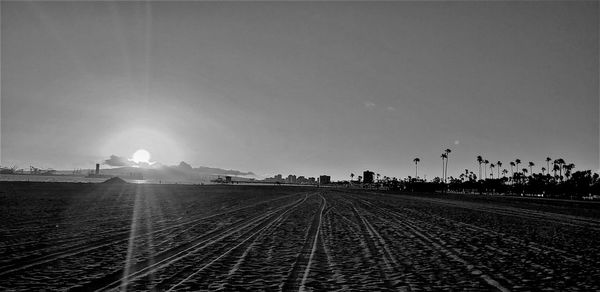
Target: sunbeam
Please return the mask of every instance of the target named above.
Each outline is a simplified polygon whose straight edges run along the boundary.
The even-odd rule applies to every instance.
[[[130,273],[130,269],[132,264],[132,261],[135,250],[135,240],[138,228],[137,223],[139,219],[140,214],[140,210],[142,203],[142,195],[139,191],[139,186],[135,191],[135,195],[131,220],[130,229],[130,233],[128,241],[128,248],[127,253],[126,260],[124,264],[124,272],[121,283],[120,290],[126,290],[128,283],[128,277]]]
[[[148,266],[152,266],[155,262],[154,258],[155,252],[155,247],[153,239],[153,222],[154,218],[152,212],[153,214],[153,209],[157,206],[156,201],[156,197],[153,188],[150,188],[148,193],[143,193],[144,211],[144,216],[146,227],[146,237],[148,260]],[[151,272],[148,276],[150,285],[154,285],[154,272]],[[144,186],[138,185],[137,188],[138,189]]]

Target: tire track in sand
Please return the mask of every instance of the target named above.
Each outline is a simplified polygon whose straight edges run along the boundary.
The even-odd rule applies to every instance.
[[[236,272],[239,267],[244,261],[250,251],[258,241],[264,237],[267,232],[276,228],[284,221],[285,221],[291,211],[304,203],[308,197],[307,195],[304,200],[299,204],[293,206],[286,210],[264,226],[255,231],[251,230],[249,235],[239,243],[228,249],[212,260],[196,270],[192,273],[167,289],[166,288],[168,280],[164,280],[161,284],[156,287],[159,291],[167,290],[165,291],[176,291],[175,289],[191,279],[195,276],[207,269],[214,264],[223,259],[232,253],[237,249],[242,248],[248,241],[249,243],[242,254],[238,258],[235,263],[228,272],[228,278]]]
[[[27,269],[52,262],[60,259],[77,255],[101,248],[105,248],[130,240],[130,229],[105,238],[100,239],[95,242],[72,246],[59,251],[44,255],[31,260],[14,262],[0,267],[0,276],[11,274]],[[222,212],[199,218],[197,218],[178,223],[159,229],[138,234],[133,239],[141,238],[149,235],[158,234],[161,232],[168,231],[170,235],[174,230],[177,234],[184,233],[205,220],[215,217],[224,215],[251,208],[255,206],[290,197],[297,194],[287,196],[259,202],[246,206],[239,207]],[[181,227],[186,228],[181,231],[176,231],[176,229]]]
[[[282,286],[282,291],[305,291],[306,289],[305,285],[309,275],[311,266],[313,262],[317,245],[318,237],[320,233],[322,218],[326,204],[325,198],[321,195],[322,203],[319,212],[314,215],[312,223],[306,237],[305,243],[302,249],[299,253],[292,269],[287,279]]]
[[[370,202],[362,201],[363,204],[367,205],[400,219],[400,222],[397,222],[405,227],[409,230],[421,240],[433,247],[446,256],[451,259],[462,264],[465,269],[473,275],[477,276],[492,289],[503,292],[509,292],[510,290],[482,271],[475,268],[475,266],[459,256],[450,249],[445,247],[437,242],[432,236],[426,235],[426,231],[422,230],[416,225],[395,213],[395,212],[376,206]]]
[[[292,203],[285,205],[267,213],[267,214],[257,216],[249,221],[238,222],[223,229],[212,231],[184,244],[172,248],[159,254],[154,257],[155,262],[151,265],[142,264],[132,266],[131,271],[129,275],[124,275],[124,269],[120,269],[101,278],[95,280],[81,287],[81,290],[103,290],[118,287],[123,283],[128,283],[136,279],[150,274],[161,268],[168,266],[188,256],[194,252],[221,240],[252,225],[267,219],[274,214],[303,202],[307,196]]]
[[[403,278],[403,271],[399,271],[395,268],[399,265],[393,256],[392,256],[388,246],[381,236],[364,216],[358,210],[353,203],[350,203],[353,212],[360,222],[360,227],[364,238],[366,238],[367,244],[371,254],[376,257],[377,265],[380,274],[385,286],[391,290],[406,291],[410,289]],[[400,276],[393,279],[390,277],[390,273],[396,271]],[[383,260],[383,265],[380,264]],[[386,268],[380,268],[383,266]]]

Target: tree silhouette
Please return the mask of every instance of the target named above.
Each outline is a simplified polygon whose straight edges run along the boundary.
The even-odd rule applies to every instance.
[[[511,170],[511,176],[515,177],[514,176],[514,172],[513,167],[515,167],[515,162],[510,161],[512,162],[510,162]]]
[[[417,166],[420,161],[420,158],[414,158],[413,161],[415,164],[415,178],[418,178],[418,166]]]
[[[488,160],[484,160],[485,167],[484,168],[485,179],[489,178],[487,176],[487,164],[489,164],[489,161]]]
[[[446,153],[442,153],[441,155],[442,161],[442,176],[444,183],[446,182],[445,173],[445,160],[447,159],[447,155]]]
[[[553,163],[553,168],[554,176],[557,177],[557,171],[559,171],[559,167],[560,168],[556,160]]]
[[[502,172],[503,176],[505,177],[505,176],[508,172],[508,170],[507,169],[503,169]]]
[[[575,166],[573,163],[569,163],[571,164],[566,164],[562,167],[565,169],[565,177],[566,175],[567,179],[569,179],[571,175],[571,173]]]
[[[490,167],[490,175],[493,180],[493,170],[495,166],[492,162],[489,167]]]
[[[545,175],[546,168],[544,167],[541,168],[542,174],[543,175]]]
[[[532,167],[535,165],[533,162],[529,162],[528,164],[530,169],[529,170],[532,175],[533,173]]]
[[[517,171],[518,173],[519,165],[521,162],[521,160],[520,159],[516,159],[515,162]]]
[[[483,159],[482,156],[478,155],[480,156],[477,156],[477,161],[479,165],[479,176],[481,179],[481,164],[483,163]]]
[[[559,168],[558,167],[559,173],[559,177],[561,181],[563,181],[563,177],[562,172],[563,166],[565,163],[564,159],[560,158],[554,161],[556,162],[554,163],[558,164]]]
[[[549,164],[552,159],[550,157],[546,157],[547,166],[548,174],[549,176],[550,168]]]
[[[497,161],[496,166],[497,164],[498,170],[498,178],[500,178],[500,172],[502,164],[502,163],[501,161]]]
[[[350,174],[351,180],[350,182],[352,182],[353,179],[355,175],[356,174],[352,173]]]
[[[446,157],[446,161],[445,172],[444,181],[446,182],[447,171],[448,167],[448,163],[449,153],[451,153],[451,150],[450,149],[446,149],[445,151]]]

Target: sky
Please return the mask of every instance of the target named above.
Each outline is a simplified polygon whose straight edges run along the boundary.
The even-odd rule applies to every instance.
[[[477,154],[508,169],[510,161],[535,162],[534,173],[546,165],[544,158],[562,158],[580,169],[599,169],[599,5],[597,1],[561,2],[557,1],[333,2],[68,2],[1,2],[1,142],[0,165],[29,169],[29,165],[59,169],[90,168],[114,155],[128,158],[140,147],[151,152],[151,160],[172,166],[183,160],[192,165],[251,171],[262,177],[280,173],[310,176],[329,174],[334,179],[348,179],[351,172],[358,176],[366,169],[391,177],[415,176],[414,158],[420,158],[419,177],[442,176],[440,153],[450,148],[448,175],[456,176],[466,169],[478,173]]]

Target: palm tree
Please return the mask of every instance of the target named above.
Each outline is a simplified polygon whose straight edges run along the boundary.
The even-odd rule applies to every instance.
[[[514,176],[514,172],[513,167],[515,167],[515,162],[510,161],[512,162],[510,162],[511,170],[511,176],[515,177]]]
[[[477,161],[479,165],[479,177],[481,180],[481,164],[483,163],[483,159],[482,156],[478,155],[480,156],[477,156]]]
[[[562,167],[565,169],[565,177],[566,175],[567,179],[569,179],[571,175],[571,173],[575,166],[573,163],[569,163],[571,164],[567,164]]]
[[[535,165],[533,162],[529,162],[528,164],[530,169],[529,170],[532,175],[533,173],[532,167]]]
[[[497,161],[496,166],[497,164],[498,170],[498,178],[500,178],[500,171],[502,164],[502,162],[501,161]]]
[[[378,172],[376,175],[377,179],[377,182],[381,181],[380,180],[380,175]]]
[[[447,155],[446,153],[442,153],[441,155],[442,161],[442,177],[444,181],[444,183],[446,182],[445,175],[445,160],[447,159]]]
[[[559,167],[560,168],[557,162],[556,163],[556,159],[553,163],[553,168],[554,176],[557,177],[557,176],[556,172],[559,171]]]
[[[489,164],[489,161],[488,160],[484,160],[485,167],[484,170],[485,175],[485,179],[487,179],[487,164]]]
[[[446,181],[447,172],[448,166],[448,161],[449,153],[451,153],[451,150],[449,149],[447,149],[444,151],[446,155],[446,161],[445,172],[444,181]]]
[[[520,165],[521,161],[520,159],[516,159],[515,162],[517,171],[518,171],[519,163]]]
[[[420,158],[414,158],[413,161],[415,164],[415,177],[418,178],[418,171],[417,166],[420,161]]]
[[[559,165],[559,175],[561,182],[563,179],[562,172],[562,168],[565,163],[564,159],[560,158],[554,161],[554,162]]]
[[[528,172],[527,168],[524,168],[522,169],[523,173],[523,181],[525,184],[525,179],[526,175]]]
[[[508,172],[508,170],[507,169],[503,169],[502,172],[503,176],[505,177]]]
[[[549,175],[550,168],[549,163],[552,159],[550,157],[546,157],[546,159],[545,159],[547,163],[547,167],[548,173]]]
[[[541,168],[542,174],[543,175],[545,175],[546,168],[544,167]]]
[[[492,162],[490,165],[490,175],[493,180],[493,170],[495,166]]]
[[[350,175],[351,179],[350,181],[351,183],[353,179],[355,175],[356,174],[352,173]]]

